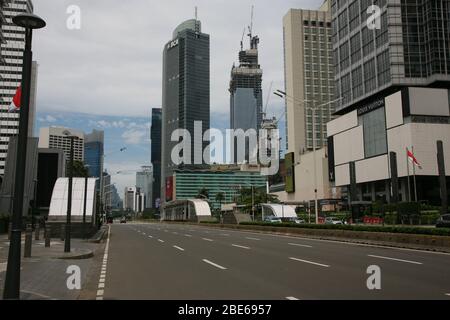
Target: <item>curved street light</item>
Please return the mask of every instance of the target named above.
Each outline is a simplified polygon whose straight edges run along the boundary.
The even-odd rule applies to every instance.
[[[26,160],[28,132],[28,127],[31,86],[32,52],[32,37],[33,29],[39,29],[45,27],[46,23],[43,19],[36,15],[27,13],[14,16],[12,21],[15,25],[25,28],[25,47],[23,55],[23,64],[21,81],[22,97],[20,105],[19,132],[17,146],[17,160],[15,178],[16,176],[14,191],[14,204],[12,218],[11,240],[9,249],[3,296],[4,300],[13,299],[20,299],[21,236],[24,192],[26,172]]]

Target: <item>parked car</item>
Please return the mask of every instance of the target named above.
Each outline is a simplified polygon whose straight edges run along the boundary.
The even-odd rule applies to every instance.
[[[288,218],[282,218],[283,223],[284,222],[291,223],[302,224],[306,223],[305,220],[299,218],[295,218],[292,217]]]
[[[120,221],[121,225],[123,223],[127,223],[127,221],[126,217],[122,217]]]
[[[275,223],[282,223],[282,222],[281,218],[280,218],[273,216],[268,216],[270,217],[266,217],[264,220],[264,222]]]
[[[342,221],[337,218],[333,217],[329,217],[325,218],[325,224],[341,225],[345,224]]]
[[[450,214],[448,214],[440,216],[436,223],[436,227],[439,228],[444,228],[442,227],[449,228],[450,228]]]

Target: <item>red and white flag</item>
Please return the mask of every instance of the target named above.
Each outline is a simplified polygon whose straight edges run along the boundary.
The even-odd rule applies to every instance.
[[[423,169],[422,168],[420,164],[417,160],[412,152],[408,149],[407,150],[407,154],[408,158],[413,164],[414,165],[418,167],[419,169]]]
[[[20,110],[21,102],[21,92],[22,94],[21,86],[19,85],[14,96],[10,106],[9,108],[9,112],[13,112],[18,111]]]

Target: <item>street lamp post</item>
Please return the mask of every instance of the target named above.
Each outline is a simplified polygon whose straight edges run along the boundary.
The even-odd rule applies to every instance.
[[[317,174],[316,153],[317,145],[316,138],[317,140],[316,133],[316,109],[319,109],[325,106],[342,100],[342,97],[313,107],[308,107],[304,106],[305,103],[310,102],[317,102],[314,100],[298,100],[286,94],[286,92],[279,90],[273,93],[278,96],[287,100],[289,98],[294,102],[301,103],[305,110],[311,110],[312,114],[312,122],[313,130],[312,128],[313,139],[312,137],[313,143],[313,160],[314,182],[314,196],[315,218],[315,223],[317,224],[319,223],[318,196]]]
[[[84,190],[84,195],[83,214],[83,239],[87,238],[86,237],[86,220],[87,202],[87,191],[88,181],[89,171],[87,171],[87,173],[85,177]],[[91,166],[89,165],[85,165],[85,168],[87,169]]]
[[[65,130],[63,134],[70,138],[70,153],[69,168],[70,166],[69,175],[68,195],[67,210],[66,224],[65,233],[65,241],[64,252],[69,253],[71,250],[71,217],[72,201],[73,179],[74,152],[74,139],[78,137],[72,135],[69,131]]]
[[[22,93],[20,109],[19,130],[17,149],[14,200],[14,205],[12,217],[12,225],[11,236],[3,296],[4,299],[20,299],[20,275],[21,253],[21,236],[25,179],[28,130],[31,82],[32,46],[32,35],[33,29],[39,29],[45,27],[46,24],[44,20],[37,16],[32,14],[19,14],[12,19],[13,23],[21,27],[25,28],[25,48],[23,58],[22,80],[21,87]]]

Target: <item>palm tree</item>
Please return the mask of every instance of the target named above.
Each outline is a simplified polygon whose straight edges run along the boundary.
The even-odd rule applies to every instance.
[[[209,198],[209,191],[205,188],[201,188],[203,189],[200,189],[198,193],[196,198],[198,198],[208,200]]]
[[[219,207],[220,209],[218,210],[221,210],[221,207],[222,203],[225,199],[225,194],[222,192],[218,192],[215,197],[215,201],[218,202],[219,202]]]

